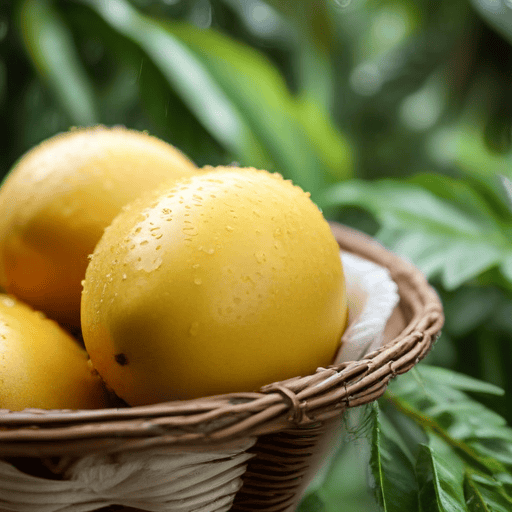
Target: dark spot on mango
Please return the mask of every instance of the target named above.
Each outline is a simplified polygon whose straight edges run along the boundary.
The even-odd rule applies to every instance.
[[[116,361],[119,365],[123,366],[128,364],[128,360],[125,354],[121,353],[114,355],[115,362]]]

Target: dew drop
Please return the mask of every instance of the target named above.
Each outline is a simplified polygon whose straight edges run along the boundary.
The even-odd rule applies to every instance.
[[[3,305],[7,307],[13,307],[16,305],[16,301],[12,298],[10,297],[6,297],[2,299],[2,301]]]
[[[182,230],[185,235],[190,236],[195,236],[198,234],[198,230],[196,226],[187,226],[182,229]]]
[[[258,252],[254,254],[255,257],[257,262],[260,264],[266,262],[266,254],[263,252]]]

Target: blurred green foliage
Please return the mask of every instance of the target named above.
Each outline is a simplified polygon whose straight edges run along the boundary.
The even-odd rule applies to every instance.
[[[474,387],[489,391],[468,407],[499,415],[508,425],[512,422],[512,229],[511,189],[512,169],[512,2],[505,0],[266,0],[0,0],[0,106],[1,126],[0,175],[5,175],[17,158],[39,141],[75,125],[120,124],[150,132],[176,145],[200,165],[237,163],[278,171],[311,192],[327,217],[366,231],[420,267],[438,289],[445,307],[446,326],[428,362],[480,381]],[[510,510],[511,460],[500,460],[503,475],[457,458],[462,443],[472,443],[442,423],[432,430],[438,414],[418,404],[398,385],[397,394],[381,400],[371,411],[372,430],[367,450],[374,476],[385,469],[373,501],[364,476],[368,462],[354,446],[361,438],[343,444],[327,471],[305,498],[300,511],[377,510],[426,510]],[[393,469],[403,476],[415,471],[416,478],[405,485],[404,509],[387,500],[386,489],[395,488]],[[490,436],[508,454],[512,438],[499,427]],[[401,469],[386,466],[388,458],[400,461]],[[504,389],[504,396],[486,387],[485,382]],[[396,419],[399,410],[410,412],[408,420]],[[436,405],[451,384],[445,378],[446,390],[436,394]],[[408,451],[396,439],[409,437]],[[489,458],[498,455],[486,445]],[[449,464],[458,469],[445,475]]]

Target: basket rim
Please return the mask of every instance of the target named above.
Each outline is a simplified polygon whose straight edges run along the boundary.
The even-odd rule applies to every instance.
[[[400,298],[398,306],[405,320],[405,327],[390,341],[361,360],[345,362],[318,369],[313,374],[267,385],[254,393],[236,393],[135,407],[92,410],[45,410],[27,409],[23,411],[0,410],[0,457],[21,456],[35,456],[39,457],[141,449],[164,445],[171,449],[203,449],[204,445],[220,444],[242,437],[255,437],[290,428],[311,427],[342,414],[346,408],[362,405],[377,399],[383,394],[389,381],[397,375],[406,372],[427,355],[436,340],[444,321],[443,308],[438,295],[418,268],[390,251],[366,234],[335,222],[329,222],[331,229],[342,251],[350,252],[386,267],[397,285]]]

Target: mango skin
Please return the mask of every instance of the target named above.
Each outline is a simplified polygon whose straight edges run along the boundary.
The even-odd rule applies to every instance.
[[[332,361],[346,325],[347,303],[344,278],[338,245],[321,213],[306,193],[278,175],[252,169],[218,168],[179,182],[175,186],[135,201],[125,209],[106,230],[94,252],[86,273],[82,298],[82,333],[87,350],[96,369],[115,393],[132,406],[232,392],[253,391],[272,382],[310,373]]]
[[[12,169],[0,187],[0,286],[62,324],[74,328],[80,327],[80,296],[88,258],[104,231],[123,206],[145,191],[160,185],[163,181],[188,176],[197,170],[196,166],[176,148],[155,137],[119,126],[111,128],[96,126],[61,133],[43,142],[22,156]]]
[[[54,321],[47,318],[27,305],[6,294],[0,294],[0,409],[7,409],[17,411],[27,408],[52,409],[93,409],[109,407],[109,395],[101,379],[90,363],[87,353],[71,336]]]

